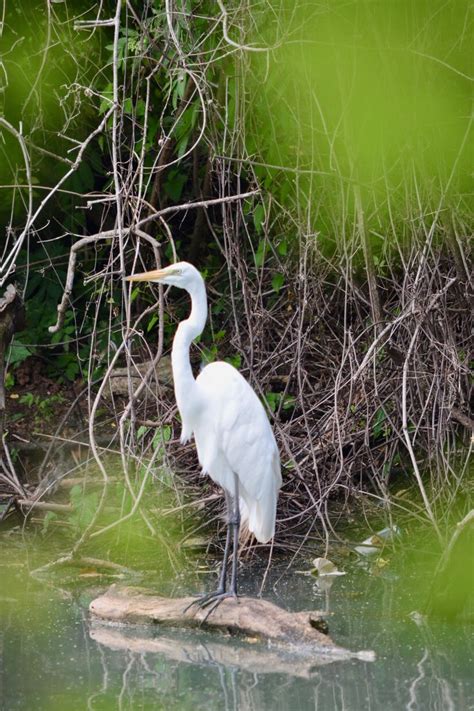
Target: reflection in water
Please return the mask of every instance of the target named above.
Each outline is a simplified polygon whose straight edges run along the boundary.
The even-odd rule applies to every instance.
[[[408,711],[415,711],[422,708],[427,696],[434,708],[441,708],[447,711],[454,711],[455,706],[450,686],[450,681],[443,677],[444,665],[440,664],[438,658],[443,655],[431,650],[436,650],[435,642],[429,628],[424,620],[416,615],[412,616],[419,628],[422,639],[427,646],[423,650],[423,654],[416,667],[418,673],[411,683],[409,689],[409,700],[406,707]]]
[[[145,653],[159,653],[171,661],[186,664],[224,668],[230,668],[253,673],[257,670],[259,674],[285,674],[306,679],[312,678],[320,666],[341,661],[339,657],[325,653],[318,655],[305,653],[301,648],[262,643],[255,640],[240,641],[236,638],[225,636],[217,632],[191,631],[186,634],[182,631],[171,637],[168,630],[150,638],[145,629],[139,633],[135,630],[131,633],[125,630],[99,624],[93,623],[90,630],[90,637],[99,644],[114,650],[125,650],[140,654]]]
[[[392,660],[385,660],[384,668],[392,680],[390,685],[383,668],[372,673],[371,666],[358,661],[325,666],[307,664],[300,667],[289,657],[288,668],[284,668],[282,659],[270,649],[258,648],[250,651],[235,641],[226,639],[218,642],[202,633],[146,635],[144,630],[130,632],[105,626],[91,627],[90,634],[101,650],[103,665],[108,660],[109,668],[104,670],[102,692],[106,698],[115,697],[119,709],[134,709],[152,689],[168,708],[186,708],[186,700],[194,699],[193,708],[220,708],[229,711],[240,709],[338,709],[342,710],[374,708],[446,711],[464,706],[455,706],[451,686],[456,686],[455,677],[442,676],[440,668],[440,656],[425,647],[418,662],[411,666],[413,677],[397,678],[401,670]],[[100,708],[94,704],[95,694],[89,698],[89,709]],[[162,673],[156,671],[157,659]],[[117,679],[121,679],[121,687],[117,687]]]
[[[289,709],[325,711],[329,710],[440,711],[468,708],[474,704],[471,631],[467,623],[440,623],[430,626],[408,613],[420,606],[416,595],[421,578],[417,570],[410,579],[383,570],[378,577],[353,568],[345,577],[335,579],[331,588],[322,589],[314,579],[285,572],[275,564],[267,593],[277,604],[295,609],[328,609],[331,635],[335,642],[351,649],[373,648],[378,658],[372,664],[358,659],[328,663],[323,659],[310,659],[262,645],[198,630],[180,631],[116,627],[92,624],[87,611],[90,599],[98,595],[98,588],[84,593],[74,601],[31,579],[19,565],[0,568],[1,589],[0,628],[2,710],[25,709],[60,711],[80,709],[133,711],[144,709],[285,711]],[[246,594],[255,594],[260,576],[251,574],[244,585]],[[172,594],[181,595],[186,589],[175,589]]]
[[[311,689],[321,685],[322,679],[318,669],[330,663],[342,664],[336,657],[326,654],[308,657],[297,648],[291,649],[256,642],[250,643],[218,634],[201,631],[175,631],[174,635],[168,631],[152,636],[144,629],[133,631],[96,623],[90,627],[90,637],[103,648],[123,652],[122,663],[127,665],[122,677],[124,679],[131,666],[131,654],[136,665],[136,672],[140,676],[140,665],[149,670],[148,660],[158,654],[169,665],[190,665],[191,669],[209,670],[219,684],[222,692],[218,707],[228,709],[247,709],[278,708],[279,700],[288,697],[287,703],[292,703],[288,691],[296,688],[300,692],[296,679],[311,680]],[[268,674],[273,678],[272,694],[268,699],[265,694],[268,686],[264,680]],[[163,693],[163,681],[158,675],[155,689]],[[332,682],[326,685],[329,694],[334,697]],[[336,688],[341,685],[336,681]]]

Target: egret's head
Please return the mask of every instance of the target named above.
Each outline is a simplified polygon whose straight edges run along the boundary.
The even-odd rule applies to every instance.
[[[164,268],[136,274],[126,277],[126,281],[135,282],[145,281],[154,282],[175,286],[189,291],[195,285],[202,282],[202,278],[198,270],[192,264],[185,262],[180,262],[170,265]]]

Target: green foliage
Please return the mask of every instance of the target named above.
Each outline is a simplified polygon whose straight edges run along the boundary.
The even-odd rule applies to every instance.
[[[296,404],[296,400],[295,397],[287,394],[285,395],[281,393],[269,391],[265,393],[265,400],[270,411],[274,413],[280,408],[284,411],[288,411],[293,410]]]
[[[279,292],[284,284],[285,280],[284,275],[280,273],[276,273],[273,277],[271,282],[273,290],[277,293]]]
[[[387,421],[387,414],[383,408],[379,408],[375,413],[372,424],[371,432],[374,438],[378,439],[382,436],[386,438],[390,435],[391,429]]]
[[[168,171],[167,177],[164,183],[164,188],[167,194],[174,202],[178,202],[180,199],[185,185],[189,177],[179,169],[175,168]]]
[[[39,401],[39,396],[35,396],[33,393],[29,392],[20,397],[20,401],[19,399],[20,404],[24,404],[28,406],[28,407],[32,407],[35,403]]]
[[[202,361],[203,364],[206,365],[213,362],[217,360],[218,352],[218,345],[214,343],[209,346],[203,346],[201,351]]]
[[[197,123],[200,105],[196,100],[190,108],[186,109],[181,115],[177,124],[173,131],[173,135],[176,142],[176,153],[179,159],[183,156],[187,149]]]
[[[267,242],[265,239],[261,239],[258,244],[258,247],[254,259],[256,268],[259,268],[263,266],[265,260],[265,256],[266,252]]]
[[[9,350],[7,356],[7,361],[10,366],[14,366],[18,365],[27,359],[31,355],[34,353],[34,349],[30,346],[26,346],[22,344],[18,338],[15,338],[10,345]]]
[[[83,210],[91,193],[107,193],[112,184],[110,143],[112,120],[110,116],[105,130],[93,139],[70,176],[50,200],[41,217],[41,241],[32,238],[18,260],[17,275],[26,285],[27,327],[10,349],[10,363],[15,366],[37,352],[47,363],[48,375],[63,383],[101,375],[112,345],[121,341],[121,298],[114,293],[115,283],[84,282],[83,277],[108,265],[112,243],[97,243],[78,252],[73,292],[63,326],[55,335],[48,332],[55,319],[66,278],[67,256],[75,239],[96,231],[101,220],[98,209]],[[55,3],[50,19],[54,42],[47,44],[48,20],[40,1],[7,5],[2,38],[12,79],[18,68],[17,82],[11,81],[0,96],[7,109],[6,117],[15,126],[21,125],[29,150],[33,144],[32,183],[42,187],[32,194],[35,207],[76,160],[80,143],[113,105],[113,46],[109,29],[97,29],[90,33],[75,29],[73,15],[83,20],[91,8],[80,0],[67,12],[64,3]],[[171,47],[165,58],[161,56],[162,42],[170,31],[161,4],[146,6],[138,26],[124,7],[118,47],[120,159],[122,165],[144,153],[145,173],[155,166],[161,150],[173,164],[160,175],[159,199],[169,204],[197,197],[193,159],[186,155],[195,142],[203,120],[201,100],[190,73],[179,69]],[[214,7],[195,14],[190,4],[186,16],[177,15],[173,22],[183,47],[190,49],[198,41],[204,54],[217,48],[219,41],[212,29]],[[24,159],[17,141],[2,130],[2,140],[8,160],[0,161],[1,185],[24,182]],[[27,191],[0,190],[0,208],[6,225],[11,219],[23,226]],[[210,68],[207,79],[214,88],[221,82],[220,62]],[[207,155],[201,144],[196,176],[202,180]],[[139,307],[150,299],[149,291],[133,289],[132,302],[141,296]],[[151,200],[155,186],[152,178],[142,196]],[[177,250],[186,249],[187,234],[176,239]],[[144,326],[149,334],[158,322],[154,314]],[[159,60],[149,84],[143,79]],[[172,327],[167,319],[164,336],[169,337]],[[165,260],[174,258],[167,244]],[[45,67],[40,65],[47,55]]]
[[[58,369],[62,374],[57,378],[58,382],[62,382],[65,380],[74,381],[80,373],[80,366],[76,354],[67,352],[57,356],[56,365]]]
[[[10,371],[8,371],[5,376],[5,387],[8,391],[10,389],[14,386],[15,382],[14,374]]]
[[[265,219],[265,208],[260,202],[255,208],[253,214],[253,221],[255,229],[257,234],[261,234],[263,227]]]
[[[240,354],[234,354],[236,355],[229,356],[224,359],[225,361],[237,369],[241,368],[242,360]]]
[[[63,396],[58,394],[44,397],[32,392],[28,392],[19,397],[19,404],[26,405],[29,409],[34,408],[36,411],[35,420],[42,421],[51,419],[55,413],[55,406],[60,403],[64,402]]]
[[[271,2],[255,28],[255,43],[276,46],[270,54],[251,53],[246,87],[249,94],[245,135],[247,155],[257,156],[256,177],[294,219],[310,224],[320,249],[328,255],[338,249],[337,240],[353,234],[357,207],[354,185],[359,189],[377,271],[384,271],[394,239],[416,230],[430,208],[434,212],[441,203],[445,211],[468,214],[470,149],[467,138],[470,119],[471,86],[469,76],[472,72],[471,50],[466,31],[467,3],[419,0],[407,13],[407,3],[374,3],[369,0],[353,3],[337,0],[324,6],[314,0],[307,3]],[[262,234],[266,214],[261,204],[253,212],[255,233]],[[283,27],[292,42],[282,41],[274,32]],[[264,253],[260,242],[255,265],[263,265]],[[284,224],[279,207],[272,216]],[[252,44],[252,31],[246,40]]]
[[[277,246],[277,250],[280,256],[282,257],[286,257],[288,253],[288,241],[284,238],[279,241],[279,242]]]
[[[151,317],[147,324],[146,329],[147,333],[148,333],[153,329],[155,325],[158,321],[158,316],[155,314],[151,316]]]
[[[271,53],[230,53],[221,59],[222,39],[220,15],[215,3],[187,3],[172,21],[184,56],[213,57],[200,78],[189,73],[172,41],[162,3],[147,3],[138,24],[124,4],[118,48],[118,93],[119,169],[124,186],[143,158],[143,187],[130,183],[131,202],[124,198],[124,224],[142,209],[166,207],[201,198],[206,172],[210,165],[209,196],[217,195],[216,156],[228,156],[231,165],[227,190],[237,190],[232,171],[244,189],[259,187],[258,197],[236,204],[249,237],[238,243],[251,282],[257,270],[264,306],[283,305],[294,288],[292,262],[301,257],[301,235],[316,245],[323,256],[339,257],[348,239],[355,269],[364,262],[357,228],[355,186],[360,191],[375,268],[384,272],[390,259],[390,233],[397,233],[402,217],[407,231],[419,229],[420,205],[429,219],[444,190],[464,206],[463,175],[466,170],[466,152],[459,141],[468,122],[466,79],[469,67],[463,7],[451,8],[422,0],[407,14],[405,4],[348,3],[291,2],[283,1],[241,14],[237,3],[229,29],[231,36],[239,27],[249,44],[273,46]],[[104,206],[85,209],[92,192],[112,197],[111,119],[103,132],[92,140],[76,169],[46,209],[38,241],[20,256],[18,272],[25,280],[28,325],[9,350],[13,367],[37,352],[48,361],[48,374],[62,382],[101,375],[123,335],[124,312],[119,279],[117,241],[111,240],[89,246],[78,254],[74,286],[63,326],[57,334],[49,334],[65,284],[68,252],[78,238],[114,224],[113,199]],[[28,144],[39,147],[32,162],[35,206],[75,160],[80,142],[113,105],[112,34],[107,28],[77,34],[64,14],[54,19],[55,46],[28,107],[23,107],[30,89],[23,80],[5,92],[7,111],[16,104]],[[195,255],[211,279],[222,274],[211,299],[212,323],[200,341],[204,363],[221,358],[240,368],[242,358],[231,344],[234,324],[229,325],[230,301],[226,270],[221,270],[222,209],[207,210],[214,234],[199,226],[195,211],[167,214],[180,259]],[[6,137],[10,165],[0,167],[6,185],[24,172],[21,153]],[[173,316],[164,315],[165,349],[174,334],[176,321],[187,312],[188,300],[175,298]],[[26,16],[39,18],[38,41],[44,43],[47,27],[38,1],[31,11],[20,1],[18,27],[21,33]],[[38,56],[14,45],[11,61],[33,73],[38,69]],[[132,288],[133,315],[151,303],[157,294],[148,287]],[[267,405],[275,412],[290,411],[294,404],[290,397],[268,392]],[[389,432],[386,415],[379,410],[368,423],[376,440]],[[174,252],[157,222],[156,235],[164,262],[174,258]],[[159,317],[154,313],[140,324],[146,335],[156,332]],[[74,60],[74,77],[67,61],[60,84],[56,82],[66,53]],[[130,263],[135,236],[126,239],[125,269]],[[188,155],[202,128],[206,117],[205,139]],[[141,244],[140,262],[146,269],[150,251]],[[15,193],[15,211],[27,193]],[[84,277],[96,273],[105,277],[85,283]],[[449,201],[441,206],[449,224]],[[34,41],[30,29],[27,40],[30,50]],[[57,161],[44,150],[67,159]],[[204,105],[196,88],[204,90]],[[67,9],[57,2],[56,13]],[[239,300],[238,287],[231,298]]]
[[[158,450],[158,451],[163,450],[163,446],[165,443],[170,441],[172,434],[172,429],[168,424],[160,428],[157,428],[154,436],[152,440],[152,446],[155,451]]]

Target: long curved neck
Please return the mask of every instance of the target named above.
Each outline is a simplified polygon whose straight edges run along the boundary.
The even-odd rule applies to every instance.
[[[189,289],[192,305],[190,317],[179,324],[178,328],[173,341],[172,352],[172,369],[176,399],[179,411],[183,415],[183,410],[192,405],[192,398],[196,385],[191,366],[189,354],[189,349],[193,340],[202,333],[207,319],[207,300],[205,286],[203,280]]]

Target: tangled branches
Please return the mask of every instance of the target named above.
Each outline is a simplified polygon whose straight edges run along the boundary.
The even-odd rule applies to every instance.
[[[54,146],[40,146],[38,122],[32,121],[26,105],[41,101],[38,77],[23,107],[29,133],[3,118],[0,123],[20,151],[13,195],[24,195],[25,221],[17,233],[11,216],[1,268],[0,284],[16,273],[19,254],[28,265],[24,280],[27,292],[32,244],[42,249],[51,270],[58,268],[62,290],[56,326],[49,321],[49,332],[60,339],[73,322],[79,361],[87,398],[89,442],[105,483],[97,512],[75,546],[116,526],[123,518],[98,531],[94,526],[106,500],[109,477],[97,440],[98,416],[111,389],[114,407],[109,408],[133,505],[126,518],[140,511],[145,483],[165,458],[200,494],[194,450],[176,446],[179,430],[171,390],[155,375],[185,306],[168,301],[160,288],[154,297],[125,288],[124,275],[178,258],[190,259],[207,272],[211,301],[210,328],[199,347],[206,358],[226,357],[237,363],[270,409],[282,456],[285,480],[280,500],[277,544],[295,552],[331,529],[328,501],[362,493],[381,503],[385,514],[406,511],[429,522],[440,535],[465,479],[469,449],[469,312],[472,302],[465,210],[452,211],[446,201],[463,154],[467,133],[460,136],[458,153],[439,190],[421,186],[415,173],[403,174],[404,201],[395,206],[395,189],[388,184],[392,168],[369,184],[361,169],[354,168],[357,151],[349,143],[339,146],[339,118],[332,128],[313,90],[293,104],[276,83],[274,67],[293,58],[277,51],[290,46],[299,18],[278,16],[269,31],[267,2],[250,10],[246,3],[195,3],[192,12],[171,1],[101,4],[86,17],[60,17],[61,7],[48,5],[46,56],[53,35],[62,47],[74,30],[76,73],[62,89],[61,104],[65,117]],[[277,96],[297,126],[286,147],[282,136],[292,122],[275,111],[267,96]],[[127,397],[113,395],[112,379],[119,366],[128,373]],[[31,154],[41,154],[55,179],[33,176]],[[67,273],[49,245],[59,239],[70,253]],[[392,493],[415,485],[420,500],[411,501]],[[70,221],[59,196],[75,201]],[[130,474],[130,460],[142,462],[140,478]],[[167,447],[155,447],[157,427]],[[87,70],[79,71],[79,58],[87,57]],[[32,188],[45,194],[36,205]],[[380,199],[380,183],[388,187]]]

